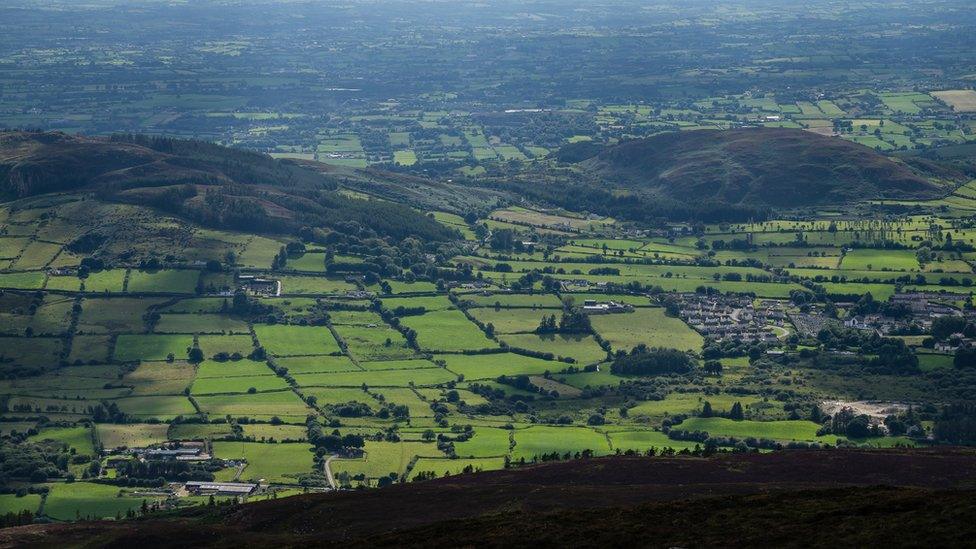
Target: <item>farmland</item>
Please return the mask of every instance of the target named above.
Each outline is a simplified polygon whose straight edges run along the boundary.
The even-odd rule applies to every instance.
[[[557,9],[543,2],[435,3],[423,11],[406,4],[293,5],[289,3],[147,2],[134,7],[94,2],[0,6],[0,387],[0,513],[28,511],[41,522],[142,515],[208,502],[188,481],[242,482],[240,502],[287,494],[362,489],[595,456],[754,454],[784,450],[972,445],[976,392],[976,99],[972,9],[953,0],[898,4],[888,12],[868,3],[636,3]]]

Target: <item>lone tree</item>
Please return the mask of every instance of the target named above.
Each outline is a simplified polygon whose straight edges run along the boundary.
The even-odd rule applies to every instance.
[[[194,347],[189,348],[188,355],[188,361],[195,364],[201,363],[204,359],[204,355],[202,350],[198,347]]]

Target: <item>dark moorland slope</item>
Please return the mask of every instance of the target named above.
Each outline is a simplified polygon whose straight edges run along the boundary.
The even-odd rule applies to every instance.
[[[0,546],[109,546],[333,546],[559,546],[630,545],[666,547],[773,545],[778,546],[904,546],[923,543],[938,546],[970,545],[976,530],[976,482],[976,453],[970,450],[941,449],[937,450],[832,450],[720,455],[711,457],[614,457],[556,463],[393,486],[387,489],[301,496],[234,507],[200,508],[172,516],[130,521],[25,526],[0,531]]]
[[[343,223],[358,223],[383,236],[398,238],[414,235],[431,240],[446,240],[456,236],[453,231],[412,209],[392,202],[353,199],[336,192],[340,179],[361,176],[351,173],[311,169],[294,162],[274,159],[268,156],[197,141],[131,136],[116,136],[108,139],[77,136],[56,132],[13,132],[0,132],[0,199],[17,199],[55,192],[87,192],[101,199],[154,207],[208,226],[262,232],[291,233],[302,227],[335,227]]]
[[[945,191],[903,163],[897,162],[867,147],[848,141],[799,130],[749,128],[722,131],[704,130],[660,134],[649,138],[627,141],[600,151],[570,151],[563,155],[566,159],[577,160],[583,157],[582,166],[593,175],[632,189],[648,192],[686,204],[705,202],[758,205],[786,208],[837,205],[872,199],[929,199],[943,195]]]

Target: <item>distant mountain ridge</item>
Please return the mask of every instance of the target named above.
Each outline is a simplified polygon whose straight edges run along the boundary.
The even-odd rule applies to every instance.
[[[686,204],[707,202],[781,208],[841,205],[851,202],[878,199],[931,199],[947,194],[945,190],[904,164],[895,161],[867,147],[845,140],[793,129],[746,128],[729,130],[701,130],[660,134],[644,139],[629,140],[597,151],[591,148],[569,151],[562,158],[577,161],[588,174],[624,187]]]

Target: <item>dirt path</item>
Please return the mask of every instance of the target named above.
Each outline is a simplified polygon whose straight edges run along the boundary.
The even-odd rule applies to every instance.
[[[329,485],[332,490],[337,490],[338,488],[337,484],[335,480],[331,471],[330,465],[331,461],[337,456],[331,455],[323,462],[323,471],[328,481]]]

